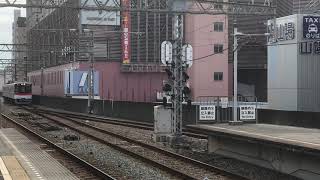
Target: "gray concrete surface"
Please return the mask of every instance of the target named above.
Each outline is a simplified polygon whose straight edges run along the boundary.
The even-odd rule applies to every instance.
[[[239,126],[230,126],[227,124],[217,124],[215,125],[194,125],[188,126],[194,129],[208,134],[208,153],[212,152],[229,157],[235,158],[240,160],[288,174],[307,180],[313,180],[320,179],[320,129],[312,129],[262,124],[247,124]]]
[[[5,129],[0,129],[0,156],[9,155],[15,156],[21,165],[25,170],[31,179],[35,179],[39,180],[43,179],[50,180],[75,180],[79,179],[76,176],[63,166],[56,160],[47,153],[39,148],[40,147],[32,142],[26,137],[14,129],[10,128]]]

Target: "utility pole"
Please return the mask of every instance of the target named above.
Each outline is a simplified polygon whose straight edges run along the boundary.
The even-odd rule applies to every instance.
[[[173,24],[174,28],[174,34],[173,54],[174,60],[173,71],[175,79],[174,78],[173,90],[173,94],[174,96],[172,101],[173,105],[173,116],[172,120],[173,126],[172,126],[174,131],[173,134],[175,134],[177,137],[182,135],[182,118],[183,110],[182,112],[183,104],[182,106],[183,99],[183,95],[182,91],[184,86],[183,87],[182,78],[183,67],[182,56],[183,34],[183,16],[182,14],[179,14],[175,15]]]
[[[181,13],[174,14],[173,23],[173,61],[171,65],[172,74],[168,68],[167,72],[169,77],[169,81],[173,81],[173,87],[166,89],[170,91],[172,89],[171,97],[172,101],[172,133],[178,141],[182,134],[183,114],[183,103],[185,99],[191,107],[190,90],[187,86],[187,81],[189,77],[186,72],[186,69],[191,65],[187,58],[187,54],[187,50],[190,45],[183,45],[184,31],[184,15]],[[185,11],[188,3],[184,0],[174,0],[172,6],[172,11],[178,11],[180,10]],[[189,52],[192,54],[192,52],[188,51]]]
[[[6,71],[5,67],[3,71],[4,73],[4,84],[6,84]]]
[[[88,106],[88,113],[91,114],[93,113],[94,92],[94,55],[93,51],[94,45],[94,33],[92,30],[88,29],[84,29],[84,39],[89,40],[87,43],[87,49],[89,53],[89,60],[88,79],[88,103],[87,108]],[[88,34],[89,32],[89,36],[88,38]]]
[[[17,80],[17,68],[16,59],[15,61],[14,68],[14,72],[13,81],[16,82]]]
[[[25,55],[24,59],[25,67],[25,80],[27,83],[28,77],[27,78],[28,69],[27,58]]]
[[[234,55],[234,84],[233,101],[233,121],[234,123],[238,122],[238,109],[237,111],[238,103],[238,85],[237,87],[238,79],[238,67],[237,69],[238,61],[238,36],[237,38],[238,30],[237,26],[235,23],[234,32],[234,49],[233,47]]]
[[[41,83],[40,87],[41,89],[41,96],[45,95],[44,94],[44,67],[41,67]]]
[[[233,33],[234,39],[234,50],[233,48],[234,54],[234,83],[233,102],[233,121],[230,121],[230,124],[236,125],[241,124],[244,122],[238,120],[238,80],[238,49],[239,51],[238,38],[241,37],[250,37],[265,36],[269,36],[269,33],[259,34],[244,34],[240,32],[239,33],[235,23],[234,31],[234,35]]]

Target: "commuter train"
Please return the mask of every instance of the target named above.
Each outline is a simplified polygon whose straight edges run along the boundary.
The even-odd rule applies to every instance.
[[[5,84],[3,87],[3,97],[5,102],[11,102],[15,104],[30,104],[32,101],[32,84],[28,82],[14,82],[16,83]]]

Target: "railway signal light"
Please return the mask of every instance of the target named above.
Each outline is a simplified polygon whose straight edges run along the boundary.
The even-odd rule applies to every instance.
[[[163,87],[163,91],[166,92],[170,92],[172,89],[172,85],[171,85],[167,82],[166,82]]]
[[[190,87],[189,87],[187,82],[189,79],[190,78],[188,74],[184,71],[183,70],[182,76],[182,80],[184,84],[184,86],[182,90],[184,101],[187,102],[187,105],[189,109],[191,106],[191,91]]]
[[[174,80],[175,79],[173,75],[173,72],[168,68],[165,69],[165,70],[168,76],[168,79],[170,79]]]
[[[167,105],[167,98],[165,97],[164,96],[162,102],[164,107],[168,106]]]
[[[184,71],[182,74],[183,78],[183,82],[187,82],[189,79],[190,78],[188,74]]]
[[[164,93],[163,92],[164,96],[162,100],[163,104],[163,106],[167,106],[167,102],[168,100],[167,96],[171,96],[172,95],[173,85],[172,80],[170,80],[170,77],[168,81],[164,81],[162,89]]]
[[[190,88],[186,86],[183,88],[183,94],[185,95],[189,95],[191,92]]]

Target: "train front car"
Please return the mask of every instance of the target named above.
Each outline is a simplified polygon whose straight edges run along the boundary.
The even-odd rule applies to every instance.
[[[32,84],[27,82],[20,82],[22,83],[17,83],[5,84],[3,87],[3,96],[5,101],[10,102],[16,104],[30,104],[32,101]]]
[[[17,104],[30,104],[32,101],[32,84],[30,83],[24,82],[22,83],[15,83],[14,86],[14,103]]]

